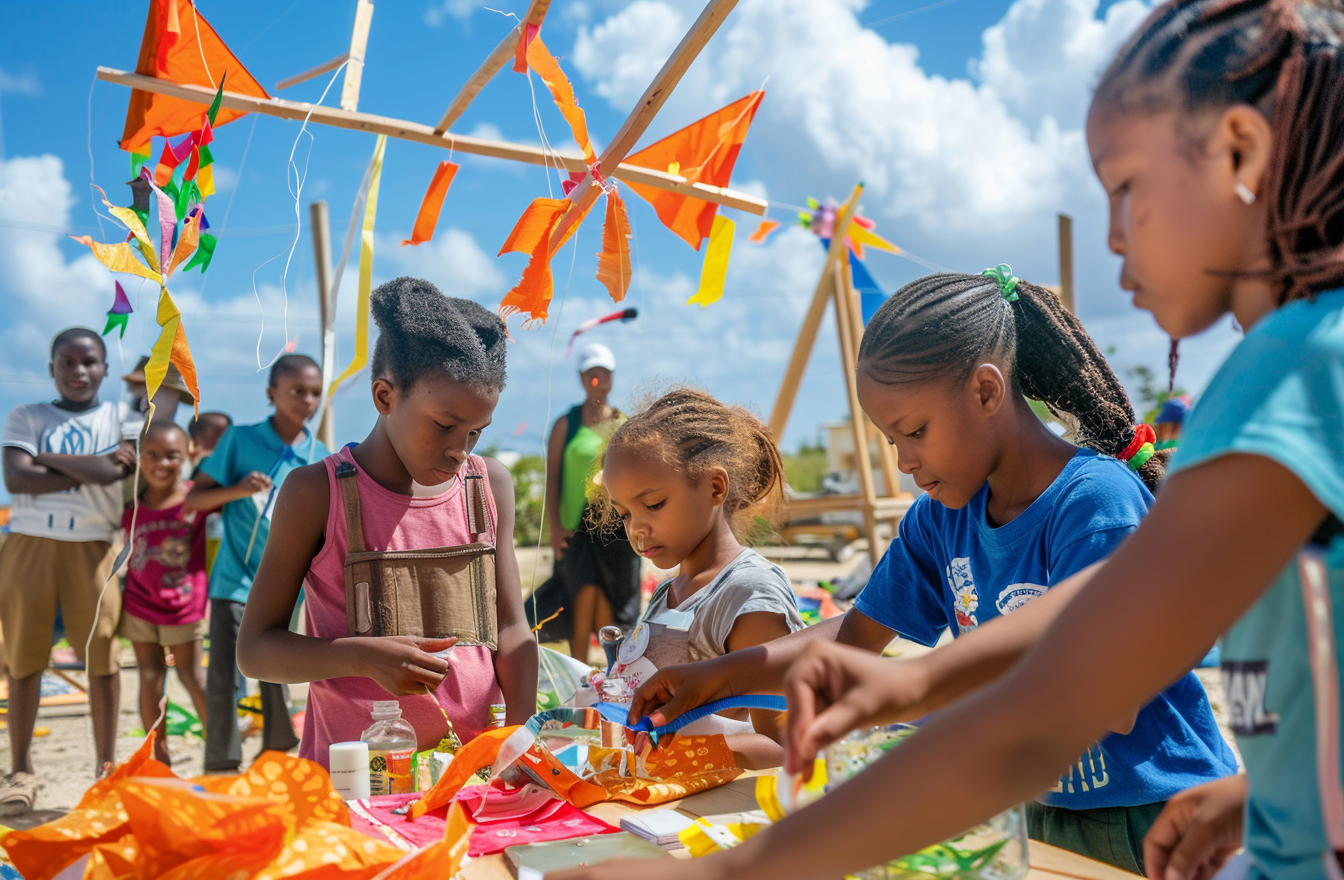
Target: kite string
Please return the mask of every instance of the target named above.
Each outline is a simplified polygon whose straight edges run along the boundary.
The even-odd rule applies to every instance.
[[[190,0],[193,17],[193,26],[195,30],[198,47],[203,66],[210,81],[212,88],[218,90],[218,84],[216,83],[210,70],[203,50],[203,46],[201,42],[199,28],[199,21],[197,16],[195,0]]]
[[[301,212],[301,195],[308,171],[308,156],[301,176],[294,161],[294,155],[300,140],[306,134],[309,138],[309,157],[314,138],[306,129],[313,111],[322,104],[333,85],[348,63],[348,59],[337,67],[318,101],[310,107],[293,144],[286,165],[287,187],[294,198],[294,209],[296,221],[295,235],[287,254],[282,280],[284,335],[288,340],[288,323],[287,274],[302,231]],[[256,347],[256,358],[259,372],[274,363],[261,364],[261,347],[265,330],[265,311],[256,284],[256,274],[265,266],[282,255],[278,254],[259,265],[253,272],[253,292],[258,304],[262,320]],[[290,178],[291,169],[294,175],[293,183]]]
[[[90,178],[90,187],[96,186],[96,182],[94,170],[94,156],[91,143],[92,127],[92,99],[97,81],[96,75],[92,78],[88,98],[87,117],[88,123],[86,144],[89,158]],[[106,233],[103,224],[103,214],[99,210],[95,201],[91,199],[90,204],[98,220],[100,237],[106,239]],[[3,165],[3,140],[0,136],[0,165]]]

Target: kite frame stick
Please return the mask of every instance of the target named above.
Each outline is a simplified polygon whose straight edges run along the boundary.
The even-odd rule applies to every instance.
[[[353,112],[357,110],[366,50],[373,9],[372,0],[358,0],[348,56],[349,61],[344,74],[340,105],[343,110]]]
[[[322,64],[283,80],[277,82],[274,88],[278,91],[286,89],[334,70],[350,59],[350,53],[346,52]]]
[[[443,116],[435,128],[435,133],[442,135],[458,120],[479,93],[514,56],[519,42],[524,36],[528,25],[541,27],[552,0],[532,0],[526,14],[517,26],[499,43],[473,75],[467,81],[449,105]]]
[[[266,100],[227,91],[223,93],[222,106],[230,109],[301,121],[307,116],[310,123],[386,135],[393,138],[451,149],[459,152],[544,166],[557,162],[570,171],[584,171],[587,167],[581,155],[548,153],[540,148],[457,135],[449,138],[436,134],[431,126],[376,115],[277,99]],[[622,164],[610,175],[622,180],[688,196],[760,216],[765,214],[769,202],[730,189],[691,182],[663,171]],[[209,105],[216,93],[203,87],[181,84],[111,68],[99,67],[96,76],[103,81]]]
[[[665,63],[612,140],[603,151],[594,169],[603,176],[620,176],[620,164],[646,130],[689,67],[737,4],[737,0],[710,0],[698,18]],[[573,191],[579,196],[555,224],[549,243],[550,252],[554,253],[565,239],[569,229],[587,213],[603,190],[595,184],[593,170],[589,170]],[[617,166],[610,175],[606,169]],[[702,198],[697,191],[695,197]]]

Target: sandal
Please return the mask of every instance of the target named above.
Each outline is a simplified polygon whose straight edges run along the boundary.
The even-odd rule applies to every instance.
[[[6,777],[3,789],[0,792],[0,818],[10,818],[24,815],[32,811],[36,796],[41,787],[40,781],[32,773],[18,772]]]

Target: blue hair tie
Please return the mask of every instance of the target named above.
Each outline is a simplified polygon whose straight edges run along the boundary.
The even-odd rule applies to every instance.
[[[995,267],[986,269],[981,274],[993,278],[997,281],[1002,298],[1010,303],[1020,300],[1016,289],[1021,279],[1012,274],[1011,267],[1004,262]]]

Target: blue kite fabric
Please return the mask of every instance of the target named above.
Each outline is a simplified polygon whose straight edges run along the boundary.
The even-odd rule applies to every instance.
[[[887,298],[886,294],[867,269],[865,264],[851,252],[849,258],[853,285],[859,294],[862,320],[865,327]],[[824,250],[829,248],[829,239],[818,238]]]

